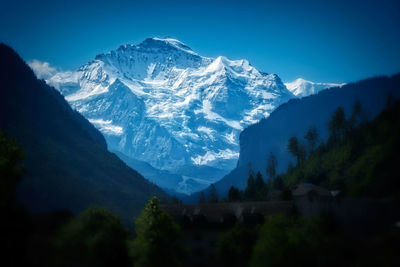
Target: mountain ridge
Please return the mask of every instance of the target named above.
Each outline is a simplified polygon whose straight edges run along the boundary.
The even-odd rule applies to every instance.
[[[0,128],[15,138],[22,146],[25,153],[25,164],[27,172],[18,189],[18,195],[23,204],[34,212],[45,212],[60,209],[68,209],[74,212],[79,212],[93,205],[105,206],[120,216],[124,222],[128,222],[138,213],[149,198],[155,195],[166,199],[166,194],[153,184],[149,182],[136,171],[131,169],[115,155],[107,151],[106,143],[102,134],[78,112],[72,109],[59,92],[48,85],[42,80],[38,80],[32,71],[20,57],[8,46],[0,43]]]
[[[302,98],[300,97],[305,97],[311,95],[316,94],[322,90],[324,90],[333,87],[340,87],[346,84],[344,83],[323,83],[313,82],[306,80],[302,78],[299,78],[289,83],[285,83],[285,85],[288,89],[290,91],[296,96]]]
[[[239,149],[238,142],[239,133],[245,127],[268,115],[276,107],[294,97],[276,74],[267,74],[256,69],[246,60],[231,60],[222,56],[215,58],[202,57],[194,52],[186,45],[176,39],[149,38],[136,45],[123,45],[115,50],[97,55],[94,60],[82,66],[75,72],[58,72],[46,78],[46,82],[59,90],[70,104],[96,126],[105,136],[109,149],[120,152],[134,159],[147,162],[156,168],[180,175],[179,170],[201,166],[207,166],[227,172],[235,167]],[[207,183],[212,183],[222,177],[211,172]],[[199,190],[203,186],[199,185],[188,191]],[[195,181],[196,177],[191,177],[190,183]],[[112,90],[119,86],[122,90]]]

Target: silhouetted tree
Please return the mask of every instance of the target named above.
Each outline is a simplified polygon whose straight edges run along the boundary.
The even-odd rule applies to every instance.
[[[205,203],[206,201],[205,196],[203,190],[200,194],[198,203]]]
[[[332,115],[330,120],[328,124],[330,134],[329,139],[329,143],[336,143],[343,140],[345,136],[348,129],[348,124],[343,107],[338,107]]]
[[[297,165],[302,166],[307,155],[305,147],[306,146],[302,143],[300,144],[297,138],[298,137],[291,137],[289,140],[288,145],[288,149],[291,154],[296,157],[297,161]]]
[[[288,146],[288,150],[298,161],[299,153],[299,143],[297,137],[292,137],[289,139]]]
[[[182,244],[182,234],[178,225],[173,221],[172,217],[160,208],[159,200],[155,197],[152,197],[144,208],[140,215],[135,221],[135,227],[136,237],[129,248],[134,260],[134,266],[144,267],[173,266],[182,266],[181,260],[184,254],[184,250]]]
[[[353,105],[352,110],[352,112],[349,119],[348,126],[350,129],[348,130],[352,130],[357,127],[364,121],[366,120],[365,115],[363,111],[362,105],[361,105],[360,101],[356,101]]]
[[[210,188],[209,199],[208,197],[208,202],[213,203],[217,203],[218,201],[218,195],[214,184],[211,184]]]
[[[273,179],[272,186],[274,189],[278,190],[282,190],[283,188],[283,181],[281,176],[277,176],[277,177]]]
[[[254,177],[252,173],[250,173],[249,176],[247,183],[247,186],[244,193],[245,195],[246,200],[254,200],[256,194],[256,190],[255,181]]]
[[[271,151],[267,161],[267,166],[266,171],[269,178],[269,179],[273,179],[276,176],[277,160],[275,156]]]
[[[316,127],[311,126],[304,137],[307,140],[310,151],[312,151],[314,150],[316,145],[318,141],[318,132],[316,128]]]
[[[287,169],[287,173],[290,173],[293,169],[294,168],[293,165],[292,161],[289,161],[289,163]]]
[[[241,201],[242,199],[241,193],[239,189],[233,186],[231,186],[228,193],[228,199],[230,202],[234,202]]]
[[[258,171],[256,176],[255,183],[255,195],[254,199],[257,200],[265,200],[267,196],[267,186],[263,179],[262,174],[259,172]]]
[[[299,147],[298,158],[298,164],[299,166],[303,166],[305,161],[306,160],[308,156],[307,155],[307,151],[304,143],[301,143]]]

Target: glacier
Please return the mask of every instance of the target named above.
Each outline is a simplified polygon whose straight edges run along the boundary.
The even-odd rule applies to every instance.
[[[188,194],[206,187],[220,179],[236,166],[239,149],[239,134],[246,127],[269,115],[275,108],[296,96],[290,91],[276,74],[270,74],[259,71],[246,60],[231,60],[222,56],[214,58],[200,56],[184,43],[172,38],[149,38],[136,45],[132,44],[121,45],[118,49],[98,55],[91,61],[74,71],[59,71],[45,77],[46,82],[61,92],[72,107],[88,119],[105,136],[109,150],[117,152],[127,162],[141,162],[141,164],[132,166],[140,172],[142,163],[149,163],[153,169],[162,170],[163,175],[152,175],[152,181],[165,188]],[[165,181],[170,173],[181,178]]]

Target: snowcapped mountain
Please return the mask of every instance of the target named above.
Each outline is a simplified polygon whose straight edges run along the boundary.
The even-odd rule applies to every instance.
[[[46,78],[47,83],[57,88],[74,108],[82,114],[104,134],[110,150],[117,151],[133,159],[149,163],[152,167],[180,175],[183,179],[178,183],[172,181],[169,187],[181,192],[189,193],[203,188],[219,179],[222,175],[235,167],[239,154],[239,134],[247,126],[269,115],[274,109],[294,96],[285,86],[277,75],[264,73],[257,70],[246,60],[230,60],[225,57],[210,58],[198,55],[186,45],[175,39],[149,38],[137,45],[122,45],[118,49],[96,56],[94,60],[80,67],[77,71],[59,72]],[[156,184],[166,184],[159,181],[160,177],[153,180]],[[197,175],[195,170],[200,170],[201,175]]]
[[[301,78],[299,78],[294,81],[289,83],[285,83],[286,86],[288,90],[292,92],[295,96],[299,97],[303,97],[318,93],[319,91],[332,87],[339,87],[344,85],[344,83],[342,84],[328,83],[317,83],[305,80]]]

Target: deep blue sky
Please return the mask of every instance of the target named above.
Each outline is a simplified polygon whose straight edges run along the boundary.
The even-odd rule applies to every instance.
[[[232,59],[246,58],[260,70],[271,73],[277,73],[285,82],[300,77],[314,81],[329,82],[349,82],[376,75],[400,72],[400,1],[381,0],[377,1],[299,1],[204,1],[164,1],[158,0],[136,1],[80,1],[72,0],[66,1],[0,0],[0,41],[10,45],[27,61],[34,59],[48,62],[63,69],[74,69],[94,58],[96,54],[117,48],[122,43],[138,43],[147,37],[163,37],[168,35],[181,40],[201,55],[214,57],[220,55],[224,55]]]

